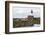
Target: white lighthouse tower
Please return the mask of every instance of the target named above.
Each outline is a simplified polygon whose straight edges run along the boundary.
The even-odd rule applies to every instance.
[[[31,16],[33,16],[33,10],[31,10]]]

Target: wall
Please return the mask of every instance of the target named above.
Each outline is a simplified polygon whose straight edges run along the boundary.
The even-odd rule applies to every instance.
[[[5,34],[5,2],[6,0],[0,0],[0,35],[15,35],[15,34]],[[46,31],[45,32],[37,32],[37,33],[21,33],[21,34],[16,34],[16,35],[46,35]],[[28,2],[41,2],[41,3],[45,3],[45,6],[46,6],[46,0],[19,0],[19,1],[28,1]],[[46,20],[46,16],[45,16],[45,20]],[[18,0],[15,0],[18,1]],[[45,8],[46,9],[46,7]],[[45,13],[46,13],[46,12]],[[45,14],[46,15],[46,14]],[[46,23],[46,22],[45,22]]]

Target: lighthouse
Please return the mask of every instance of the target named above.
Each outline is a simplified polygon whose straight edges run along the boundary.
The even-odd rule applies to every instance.
[[[31,10],[31,16],[33,16],[33,10]]]
[[[33,17],[33,11],[32,9],[29,16],[28,14],[28,20],[31,21],[32,21]]]

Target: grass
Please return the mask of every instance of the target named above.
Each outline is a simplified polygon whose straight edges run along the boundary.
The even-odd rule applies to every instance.
[[[13,28],[18,27],[22,27],[29,26],[33,26],[33,24],[40,24],[40,18],[33,18],[32,22],[31,20],[29,20],[23,21],[19,19],[18,18],[18,22],[16,17],[16,20],[14,17],[13,22]]]

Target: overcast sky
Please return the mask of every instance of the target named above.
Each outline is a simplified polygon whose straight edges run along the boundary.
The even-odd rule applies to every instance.
[[[40,8],[36,7],[38,8],[34,7],[13,7],[12,12],[13,10],[12,14],[13,12],[13,18],[25,18],[29,15],[32,15],[35,17],[40,17]],[[33,14],[31,12],[31,10],[33,10]]]

